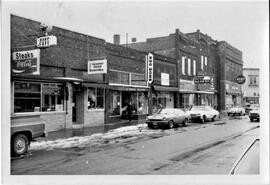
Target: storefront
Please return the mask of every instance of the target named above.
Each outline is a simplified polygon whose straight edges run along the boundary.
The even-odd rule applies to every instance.
[[[179,79],[179,87],[180,99],[179,97],[180,103],[180,107],[188,109],[190,107],[194,105],[197,105],[196,100],[196,87],[193,81],[181,79]]]
[[[241,85],[240,85],[236,83],[226,81],[225,83],[226,89],[226,98],[225,103],[226,101],[226,110],[227,110],[231,107],[237,105],[242,105],[242,98],[243,94],[241,90]]]
[[[132,120],[137,120],[144,119],[148,113],[148,93],[149,89],[146,85],[146,82],[143,74],[129,72],[116,70],[110,70],[110,81],[108,89],[108,94],[107,99],[108,103],[107,107],[108,113],[108,124],[121,121],[126,121],[129,119],[127,109],[128,105],[132,107]]]

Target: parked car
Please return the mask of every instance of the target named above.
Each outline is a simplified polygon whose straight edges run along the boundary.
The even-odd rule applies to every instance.
[[[152,128],[156,126],[160,126],[170,128],[170,129],[177,126],[177,125],[181,124],[184,126],[186,126],[187,122],[188,122],[189,116],[187,113],[180,109],[172,108],[165,108],[161,109],[155,114],[147,117],[146,119],[146,123],[147,123],[149,128]]]
[[[229,174],[232,175],[248,175],[252,174],[254,175],[259,174],[260,166],[260,157],[259,153],[260,149],[260,139],[255,139],[245,151],[239,157],[239,158],[233,166]]]
[[[257,120],[259,123],[260,119],[260,111],[258,107],[256,108],[255,108],[249,112],[249,117],[251,122],[254,122],[252,121]]]
[[[233,116],[237,115],[242,116],[240,115],[245,115],[245,111],[246,112],[244,108],[241,106],[234,106],[230,108],[227,113],[228,113],[228,116]]]
[[[190,119],[196,121],[201,121],[199,122],[203,123],[207,120],[211,120],[214,121],[216,117],[217,118],[219,117],[219,113],[218,111],[214,109],[209,106],[193,106],[188,112],[190,116]]]
[[[45,122],[41,119],[39,115],[34,115],[32,116],[12,117],[11,120],[11,155],[14,156],[22,155],[29,151],[28,150],[28,149],[30,145],[30,142],[39,137],[44,137],[46,136],[45,127]]]

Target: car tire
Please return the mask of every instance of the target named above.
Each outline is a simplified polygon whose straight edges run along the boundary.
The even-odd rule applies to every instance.
[[[168,122],[168,128],[171,129],[174,127],[174,122],[172,120]]]
[[[12,149],[12,154],[17,156],[20,155],[21,155],[27,152],[29,147],[29,141],[27,137],[23,134],[19,134],[15,136],[12,140],[12,145],[11,143]]]
[[[253,120],[254,119],[250,118],[250,121],[253,122]]]
[[[260,122],[260,118],[258,118],[257,121]]]
[[[184,128],[187,124],[188,120],[185,118],[182,124]]]
[[[206,120],[206,117],[204,115],[201,120],[201,124],[204,124]]]
[[[215,116],[210,120],[215,121],[216,116]]]

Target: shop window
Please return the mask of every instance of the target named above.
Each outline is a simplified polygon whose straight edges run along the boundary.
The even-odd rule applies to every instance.
[[[62,111],[64,107],[63,104],[64,100],[63,93],[63,89],[64,89],[62,84],[52,83],[43,83],[21,82],[14,82],[14,113],[23,112],[41,112],[54,111]]]
[[[148,112],[148,108],[147,110],[148,106],[147,93],[148,92],[138,92],[138,114],[147,114]]]
[[[63,109],[63,90],[63,86],[62,84],[50,83],[43,83],[42,86],[42,111],[62,111]]]
[[[102,88],[88,88],[88,110],[95,109],[103,109],[104,107],[104,89]]]
[[[111,95],[110,96],[109,112],[109,113],[111,116],[120,115],[120,91],[112,91]]]

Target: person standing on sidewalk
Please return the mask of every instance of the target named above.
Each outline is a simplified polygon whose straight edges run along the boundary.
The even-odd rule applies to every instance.
[[[132,116],[133,106],[132,107],[131,102],[129,102],[129,103],[126,110],[127,110],[127,111],[129,122],[132,120]]]

